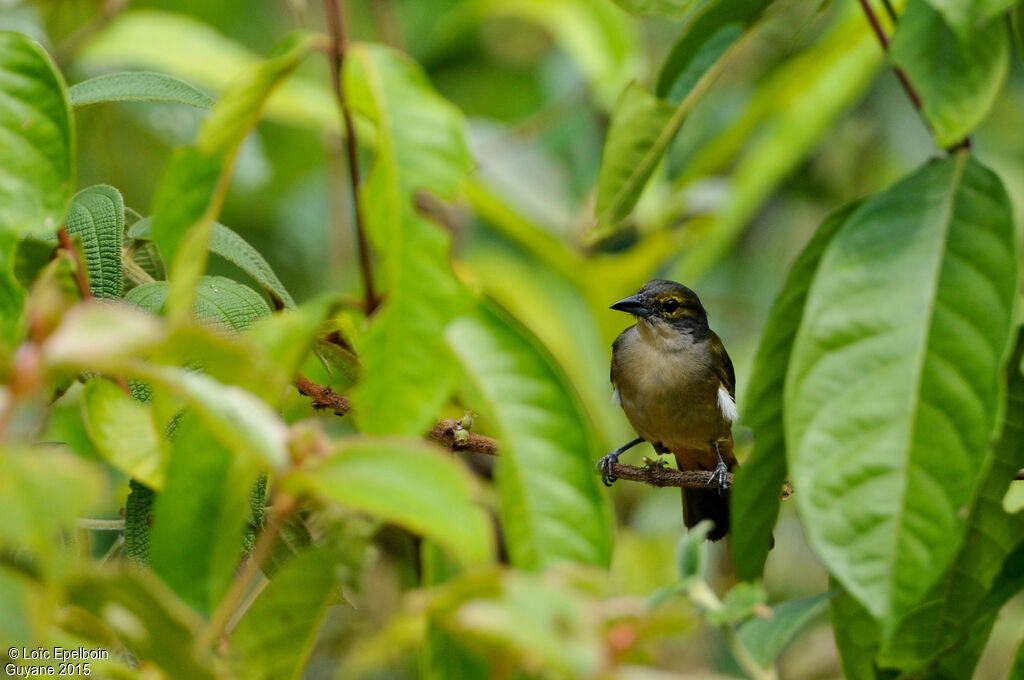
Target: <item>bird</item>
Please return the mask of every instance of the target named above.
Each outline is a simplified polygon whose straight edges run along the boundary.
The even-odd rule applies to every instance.
[[[707,488],[682,488],[684,523],[689,529],[705,518],[714,522],[707,538],[718,541],[729,533],[729,474],[736,466],[731,428],[737,417],[734,367],[720,337],[710,329],[707,314],[696,292],[677,282],[658,279],[646,282],[636,294],[613,303],[610,309],[632,314],[637,322],[622,332],[613,343],[610,375],[614,398],[639,436],[598,460],[604,483],[609,486],[616,480],[612,467],[623,452],[645,441],[650,443],[659,454],[674,454],[679,470],[711,470]]]

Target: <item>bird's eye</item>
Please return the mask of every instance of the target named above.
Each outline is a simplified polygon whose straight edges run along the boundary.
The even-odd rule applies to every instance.
[[[670,298],[664,302],[662,306],[665,312],[672,313],[676,311],[679,307],[679,303],[675,298]]]

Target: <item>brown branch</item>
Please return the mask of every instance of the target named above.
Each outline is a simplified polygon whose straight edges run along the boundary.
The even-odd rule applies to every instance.
[[[429,434],[430,438],[451,448],[456,451],[462,451],[480,453],[494,456],[498,455],[498,445],[497,441],[489,437],[468,431],[461,428],[458,421],[453,419],[441,419]]]
[[[344,128],[346,153],[351,189],[354,218],[360,266],[364,287],[366,313],[371,314],[380,303],[374,288],[371,258],[364,220],[359,200],[359,189],[360,179],[358,163],[358,151],[353,121],[345,100],[342,84],[342,69],[346,46],[344,27],[341,9],[338,0],[324,0],[324,6],[330,38],[329,60],[332,82],[332,88]]]
[[[868,1],[869,0],[859,0],[861,6],[884,52],[889,53],[889,42],[879,21]],[[916,109],[922,110],[922,103],[920,97],[902,68],[894,64],[893,67],[894,72]]]
[[[75,264],[75,275],[79,291],[83,299],[89,301],[94,298],[86,274],[84,264],[77,249],[74,245],[64,225],[58,229],[58,237],[61,248],[68,252]]]
[[[351,410],[351,403],[349,399],[335,392],[329,387],[318,385],[305,376],[298,375],[294,383],[300,393],[313,399],[313,407],[318,410],[330,408],[336,415],[343,416]]]

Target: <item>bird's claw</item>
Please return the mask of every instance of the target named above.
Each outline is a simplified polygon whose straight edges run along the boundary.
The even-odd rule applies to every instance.
[[[619,454],[615,453],[611,453],[602,457],[597,463],[597,469],[601,472],[603,484],[610,488],[617,479],[613,471],[613,467],[618,461]]]
[[[717,484],[717,487],[720,494],[729,489],[728,473],[728,469],[724,462],[719,462],[709,478],[705,486],[709,486],[713,483]]]

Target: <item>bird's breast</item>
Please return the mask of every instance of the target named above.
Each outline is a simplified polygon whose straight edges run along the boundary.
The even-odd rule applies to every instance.
[[[661,442],[669,451],[687,448],[710,449],[713,442],[729,435],[730,426],[723,420],[718,400],[719,380],[713,371],[708,342],[684,342],[668,348],[659,343],[646,341],[635,328],[625,332],[616,345],[612,365],[612,375],[623,410],[638,434],[649,441]]]

